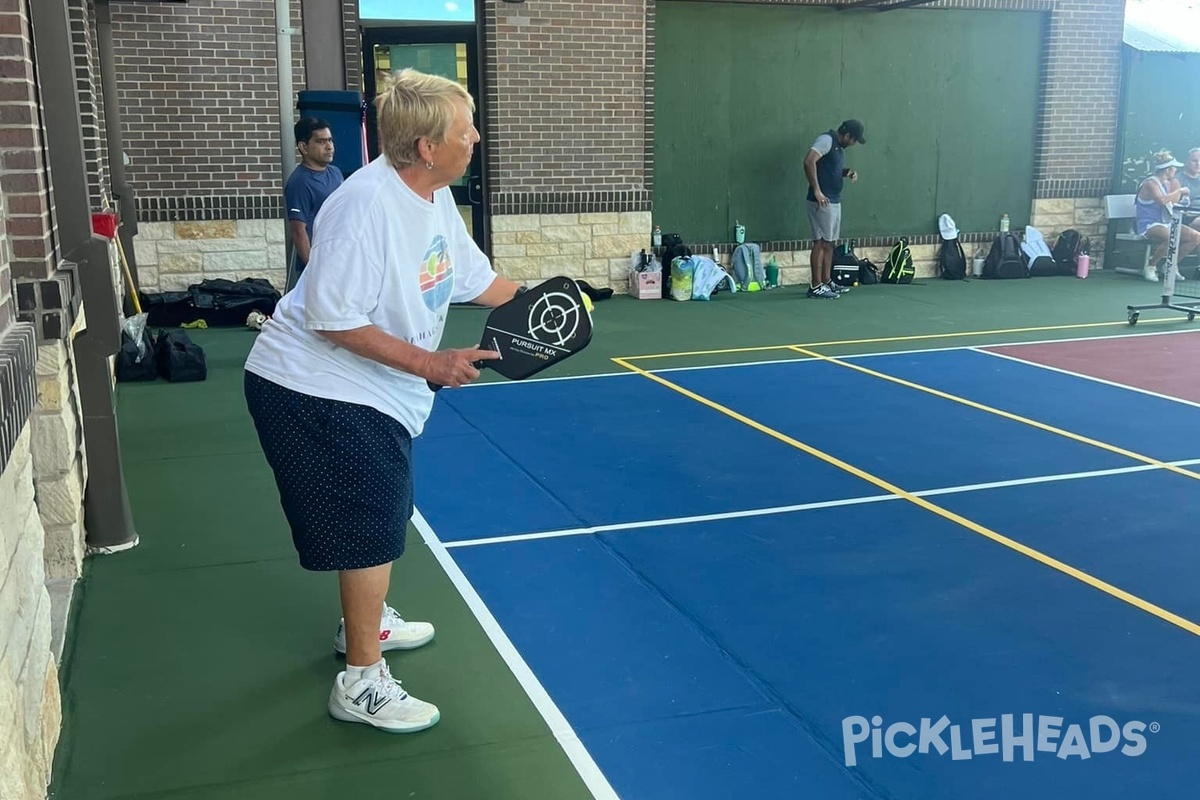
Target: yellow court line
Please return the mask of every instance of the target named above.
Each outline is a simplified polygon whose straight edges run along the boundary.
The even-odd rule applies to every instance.
[[[1199,473],[1132,451],[1006,411],[923,385],[867,368],[853,363],[805,349],[799,346],[789,348],[816,359],[857,371],[867,375],[894,383],[1020,423],[1147,464],[1165,469],[1200,481]]]
[[[825,347],[912,341],[936,339],[1060,330],[1066,330],[1112,326],[1119,325],[1128,326],[1128,321],[1118,322],[1084,323],[977,331],[925,334],[790,344],[665,353],[623,356],[610,360],[627,362],[637,360],[644,360],[744,353],[789,349],[797,347]],[[1143,325],[1179,321],[1174,319],[1149,319],[1139,323]]]
[[[872,484],[885,491],[1047,566],[1193,634],[1200,635],[1200,625],[1169,611],[1030,547],[1000,534],[988,528],[903,489],[885,480],[754,420],[716,402],[676,384],[654,373],[631,364],[621,358],[614,358],[616,362],[624,367],[773,438]]]

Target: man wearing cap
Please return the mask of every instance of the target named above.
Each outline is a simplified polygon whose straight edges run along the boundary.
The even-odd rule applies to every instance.
[[[857,143],[866,144],[864,125],[855,118],[843,122],[837,130],[831,130],[817,137],[804,161],[804,170],[809,184],[806,205],[814,243],[810,258],[811,276],[807,297],[835,299],[845,290],[832,282],[832,265],[834,244],[840,237],[841,211],[841,193],[845,178],[856,182],[858,174],[852,169],[847,169],[844,164],[844,150]]]

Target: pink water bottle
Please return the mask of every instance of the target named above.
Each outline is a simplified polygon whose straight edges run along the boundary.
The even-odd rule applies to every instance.
[[[1076,273],[1078,278],[1083,279],[1088,277],[1089,267],[1090,258],[1088,253],[1084,252],[1077,255]]]

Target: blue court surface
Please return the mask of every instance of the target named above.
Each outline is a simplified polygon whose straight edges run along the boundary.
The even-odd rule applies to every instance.
[[[499,626],[509,664],[527,667],[526,687],[567,744],[577,740],[599,774],[581,768],[596,796],[648,800],[753,798],[882,799],[1185,797],[1200,784],[1200,680],[1200,596],[1195,575],[1200,553],[1194,522],[1200,503],[1200,407],[966,349],[662,371],[658,381],[635,374],[475,386],[441,394],[426,433],[415,443],[416,497],[424,535],[469,581],[478,608]]]

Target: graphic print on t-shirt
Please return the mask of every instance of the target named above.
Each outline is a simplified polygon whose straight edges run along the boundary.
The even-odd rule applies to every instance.
[[[444,236],[438,235],[432,241],[423,258],[420,274],[420,287],[424,302],[431,311],[437,311],[449,300],[453,285],[453,271],[448,248],[448,244]]]

